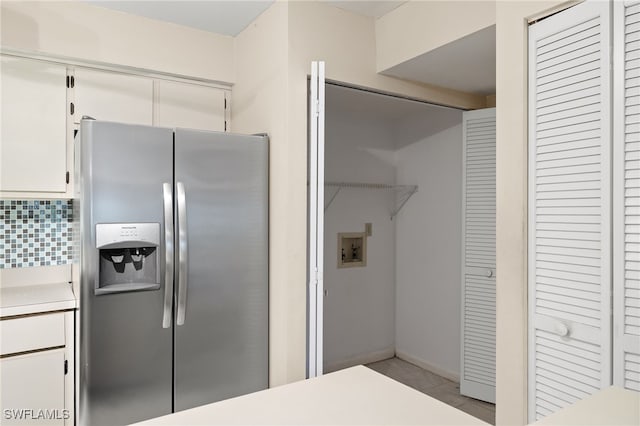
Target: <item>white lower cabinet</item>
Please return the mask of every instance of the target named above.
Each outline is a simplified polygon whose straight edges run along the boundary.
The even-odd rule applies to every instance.
[[[2,341],[0,365],[0,425],[74,425],[74,419],[74,321],[73,311],[68,311],[9,318],[0,320],[0,334]]]
[[[64,417],[71,415],[65,409],[65,381],[64,368],[65,356],[64,349],[55,349],[0,359],[2,402],[2,425],[32,424],[65,425]]]

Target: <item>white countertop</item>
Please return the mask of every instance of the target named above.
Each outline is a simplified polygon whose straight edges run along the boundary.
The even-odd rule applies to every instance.
[[[0,288],[0,317],[31,314],[60,310],[73,309],[77,307],[77,302],[70,283],[24,285],[12,287],[4,287]]]
[[[640,392],[628,390],[617,387],[609,387],[590,396],[564,409],[537,421],[532,425],[565,426],[584,426],[597,425],[604,426],[625,425],[636,426],[640,425]]]
[[[489,425],[483,421],[363,366],[358,366],[322,376],[183,411],[143,422],[138,425],[339,425],[383,425]]]

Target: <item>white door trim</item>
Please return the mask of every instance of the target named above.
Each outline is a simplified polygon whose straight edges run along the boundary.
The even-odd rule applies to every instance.
[[[311,71],[309,105],[309,217],[309,261],[308,308],[308,378],[319,376],[323,374],[323,299],[324,287],[323,283],[324,247],[324,158],[325,84],[324,61],[314,61],[311,65]]]

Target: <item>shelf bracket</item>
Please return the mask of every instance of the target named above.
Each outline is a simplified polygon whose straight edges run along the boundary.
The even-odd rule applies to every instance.
[[[369,183],[325,182],[325,188],[328,187],[336,188],[329,198],[324,208],[325,213],[340,192],[342,188],[386,190],[396,192],[394,207],[391,210],[391,221],[396,216],[408,201],[418,190],[418,185],[403,185],[383,184]]]
[[[325,213],[343,187],[339,186],[337,188],[330,198],[328,202],[325,206],[324,211],[325,211]]]
[[[407,188],[408,190],[401,196],[399,204],[392,213],[390,219],[393,220],[393,219],[400,211],[412,196],[416,193],[418,189],[418,185],[412,185]]]

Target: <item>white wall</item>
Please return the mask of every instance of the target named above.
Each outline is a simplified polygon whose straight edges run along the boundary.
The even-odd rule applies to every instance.
[[[439,104],[471,109],[484,108],[486,104],[484,97],[459,91],[413,82],[379,74],[376,65],[376,19],[340,9],[321,1],[289,1],[289,38],[291,73],[290,82],[296,90],[306,89],[297,73],[302,72],[304,77],[309,73],[311,60],[326,60],[326,74],[329,79],[350,83],[357,86],[376,89],[380,91],[399,94]],[[459,9],[454,7],[445,8],[449,11],[455,10],[456,15],[450,13],[444,16],[431,13],[434,21],[440,18],[449,19],[453,16],[459,16]],[[462,30],[469,21],[465,21],[457,28],[465,35],[472,33],[475,29]],[[432,1],[426,3],[438,5],[450,2]],[[393,46],[397,49],[402,47],[403,40]],[[293,92],[293,96],[298,96],[300,92]]]
[[[324,361],[325,371],[332,371],[350,366],[387,358],[394,355],[395,267],[395,224],[390,219],[391,194],[387,191],[366,189],[342,189],[325,213],[325,251],[324,285],[328,293],[324,301]],[[337,110],[328,96],[326,122],[326,181],[343,182],[393,183],[395,179],[393,140],[390,126],[367,119],[354,117]],[[364,232],[366,222],[372,223],[372,236],[367,238],[367,263],[365,267],[337,268],[338,250],[337,236],[339,232]],[[325,192],[326,203],[336,189],[328,188]]]
[[[408,1],[377,20],[375,25],[376,35],[376,56],[377,70],[381,72],[487,27],[496,24],[496,1],[490,0],[423,1]]]
[[[26,52],[46,54],[134,67],[230,83],[234,82],[233,51],[233,38],[187,27],[136,16],[95,6],[81,1],[19,1],[3,0],[0,4],[0,41],[3,48],[15,49]]]
[[[270,164],[269,181],[270,192],[269,207],[269,284],[269,321],[270,387],[305,379],[306,351],[306,290],[305,269],[306,249],[305,204],[304,192],[299,194],[290,187],[306,190],[306,139],[295,146],[290,143],[287,110],[288,70],[287,26],[288,8],[286,3],[276,2],[235,38],[236,80],[232,93],[233,132],[252,133],[268,132],[270,139],[269,160]]]
[[[453,126],[436,134],[399,149],[397,153],[397,184],[419,184],[419,189],[397,216],[396,231],[396,351],[398,356],[453,379],[459,378],[460,348],[461,228],[462,170],[462,112],[454,112]]]

